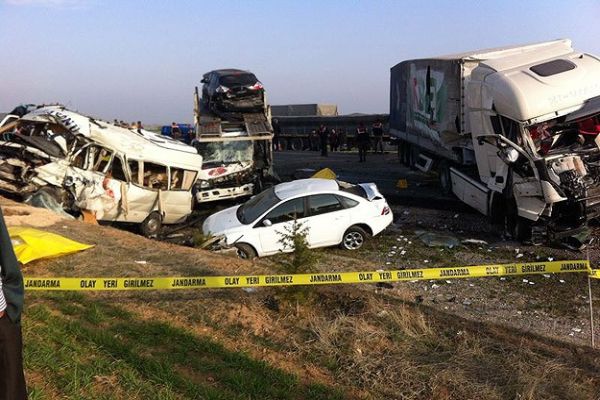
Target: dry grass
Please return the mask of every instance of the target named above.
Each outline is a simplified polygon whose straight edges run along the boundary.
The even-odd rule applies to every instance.
[[[186,393],[188,381],[208,390],[228,376],[208,373],[197,366],[191,368],[187,363],[194,361],[181,351],[181,358],[173,362],[159,343],[147,354],[138,340],[154,341],[150,333],[125,330],[129,325],[169,332],[194,344],[209,342],[211,347],[226,349],[234,359],[242,354],[248,364],[265,363],[279,376],[297,377],[299,387],[307,392],[318,389],[335,397],[339,388],[348,399],[600,399],[600,352],[535,334],[485,322],[470,321],[433,307],[413,303],[414,293],[409,289],[380,290],[370,286],[313,287],[314,295],[297,309],[285,299],[282,290],[262,288],[250,293],[239,290],[227,290],[94,294],[70,301],[68,296],[38,294],[29,296],[25,319],[27,375],[39,398],[85,398],[64,393],[80,393],[68,378],[56,379],[72,369],[65,345],[78,354],[76,361],[85,368],[90,353],[94,358],[95,369],[85,376],[85,384],[102,398],[112,398],[106,388],[124,370],[131,384],[139,390],[155,390],[158,398],[190,398]],[[202,251],[148,240],[132,234],[105,227],[85,226],[75,221],[62,221],[48,229],[79,241],[96,244],[91,250],[71,256],[33,263],[26,268],[27,275],[108,276],[258,273],[277,270],[276,260],[247,262]],[[127,346],[137,347],[144,362],[162,361],[166,379],[148,378],[139,371]],[[331,256],[325,253],[320,268],[356,270],[360,266],[375,269],[373,265],[341,255]],[[114,389],[121,399],[127,396],[128,389],[121,381]],[[176,378],[179,387],[172,391],[166,382]],[[173,339],[165,344],[179,349],[178,341]],[[64,363],[64,367],[52,369],[57,359]],[[95,331],[99,326],[109,334],[105,336]],[[40,357],[41,349],[45,349],[45,364]],[[244,398],[258,398],[253,391]],[[145,260],[148,264],[136,264],[135,260]],[[107,346],[115,351],[106,356]],[[144,398],[139,392],[130,398]]]

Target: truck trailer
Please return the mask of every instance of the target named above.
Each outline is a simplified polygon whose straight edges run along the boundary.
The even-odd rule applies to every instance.
[[[542,43],[477,51],[439,57],[404,61],[391,68],[390,107],[390,134],[398,138],[398,153],[402,162],[425,171],[437,169],[442,190],[452,194],[501,225],[511,237],[537,244],[547,241],[558,241],[580,248],[589,221],[600,216],[600,58],[574,50],[570,40],[563,39]]]

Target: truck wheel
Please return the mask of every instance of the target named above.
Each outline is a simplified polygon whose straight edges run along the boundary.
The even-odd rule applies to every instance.
[[[361,228],[357,226],[352,226],[347,229],[343,236],[342,241],[340,245],[343,249],[350,250],[356,250],[362,247],[364,243],[368,238],[368,234]]]
[[[284,138],[279,138],[278,143],[278,144],[280,148],[278,150],[284,151],[288,150],[288,140]]]
[[[518,215],[517,205],[515,200],[512,197],[508,202],[505,217],[505,232],[514,239],[522,242],[530,240],[532,235],[532,222]]]
[[[407,163],[411,170],[416,170],[416,164],[418,160],[419,153],[419,149],[415,146],[409,146],[407,151],[408,153],[408,163]]]
[[[409,161],[408,153],[410,145],[407,143],[403,141],[399,141],[398,148],[399,161],[404,165],[407,166]]]
[[[452,193],[452,184],[450,170],[450,164],[446,161],[441,161],[438,167],[438,174],[440,186],[441,190],[444,195],[448,195]]]
[[[257,254],[253,247],[251,245],[244,243],[237,243],[233,246],[235,246],[237,250],[237,254],[239,258],[244,259],[250,260],[256,258]]]
[[[291,139],[290,148],[291,150],[295,151],[299,151],[303,149],[303,142],[301,138],[293,138],[295,139]]]
[[[155,237],[160,233],[162,226],[162,218],[159,212],[153,212],[148,215],[146,219],[141,223],[140,228],[143,235],[148,238]]]

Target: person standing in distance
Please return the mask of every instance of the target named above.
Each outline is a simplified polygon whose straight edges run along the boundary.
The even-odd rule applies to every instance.
[[[358,127],[356,130],[356,141],[358,149],[359,155],[359,162],[366,162],[366,155],[369,145],[369,136],[368,131],[365,126],[363,122],[360,122]]]
[[[328,155],[328,149],[327,149],[329,138],[329,130],[322,124],[319,129],[319,132],[318,132],[320,140],[321,156],[323,156],[327,157]]]
[[[373,153],[375,153],[379,152],[382,154],[384,153],[383,148],[383,125],[380,119],[378,119],[373,123],[372,128],[372,132],[374,140],[374,144]]]
[[[0,400],[18,400],[27,399],[27,393],[23,369],[22,352],[22,336],[20,322],[24,299],[24,290],[23,279],[4,220],[1,209],[0,210]]]

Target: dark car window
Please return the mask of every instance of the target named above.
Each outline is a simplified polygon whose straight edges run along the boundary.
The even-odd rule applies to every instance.
[[[266,215],[265,219],[269,220],[274,224],[284,222],[291,221],[295,219],[299,219],[305,217],[304,198],[297,198],[285,202],[277,207]]]
[[[255,84],[258,81],[254,74],[236,74],[234,75],[229,75],[221,76],[219,80],[220,84],[226,87],[239,86],[246,86]]]
[[[275,195],[274,187],[264,191],[253,197],[237,209],[237,219],[244,224],[249,224],[256,220],[261,215],[280,201],[280,199]]]
[[[338,200],[343,204],[344,208],[351,208],[356,206],[360,203],[359,202],[353,199],[343,196],[337,196]]]
[[[321,194],[317,195],[309,196],[309,207],[311,216],[342,210],[344,208],[340,202],[335,195],[331,194]]]

